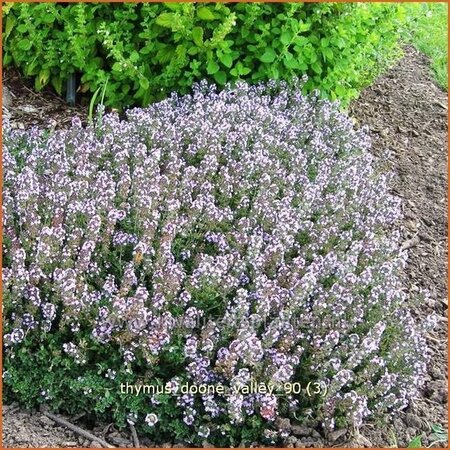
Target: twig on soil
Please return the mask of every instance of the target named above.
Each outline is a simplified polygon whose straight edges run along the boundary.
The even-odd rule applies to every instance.
[[[136,430],[133,424],[129,423],[133,440],[134,447],[136,448],[140,448],[140,443],[137,434]]]
[[[2,413],[6,413],[7,412],[9,414],[13,413],[20,409],[20,406],[16,405],[3,405],[2,408]]]
[[[107,433],[108,433],[110,429],[113,425],[113,423],[109,423],[109,424],[105,426],[102,432],[103,437],[105,437]]]
[[[405,250],[415,246],[419,244],[420,243],[420,239],[416,236],[411,239],[407,240],[402,244],[401,249],[401,250]]]
[[[77,426],[72,424],[64,419],[58,417],[58,416],[44,410],[43,414],[52,420],[59,424],[68,428],[78,434],[92,441],[97,442],[106,448],[116,448],[104,440],[84,430]]]
[[[428,334],[427,333],[426,338],[429,340],[436,343],[440,343],[444,341],[433,337]]]
[[[434,101],[433,104],[434,104],[441,107],[442,108],[446,110],[449,109],[446,107],[448,106],[443,103],[438,101]]]

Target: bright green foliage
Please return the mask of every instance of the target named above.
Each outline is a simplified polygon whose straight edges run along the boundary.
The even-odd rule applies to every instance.
[[[408,448],[421,448],[423,447],[422,443],[421,436],[416,436],[416,437],[412,439],[408,446]]]
[[[432,60],[432,67],[437,81],[444,89],[448,90],[448,4],[439,2],[433,3],[430,2],[426,3],[412,3],[404,6],[407,8],[409,39],[417,49],[429,56]]]
[[[165,97],[171,91],[188,92],[193,82],[206,78],[220,85],[240,79],[256,82],[272,79],[290,79],[308,74],[309,80],[304,90],[318,89],[327,97],[340,99],[345,103],[356,96],[359,89],[368,84],[392,58],[397,50],[396,42],[403,26],[402,6],[397,4],[287,3],[192,3],[88,4],[79,2],[74,4],[30,3],[9,4],[4,8],[3,34],[4,66],[15,65],[26,75],[34,79],[36,90],[50,83],[58,93],[62,93],[65,81],[71,72],[81,75],[81,91],[93,93],[109,78],[105,98],[105,105],[121,108],[133,105],[145,105]]]

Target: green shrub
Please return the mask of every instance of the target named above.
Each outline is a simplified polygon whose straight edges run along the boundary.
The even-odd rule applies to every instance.
[[[309,75],[305,90],[319,89],[326,96],[346,102],[357,95],[358,89],[369,83],[396,51],[397,38],[402,28],[403,16],[401,6],[388,4],[292,3],[279,4],[265,3],[202,3],[80,4],[25,3],[9,4],[3,10],[3,36],[4,66],[16,65],[25,76],[32,77],[38,90],[50,82],[60,95],[69,74],[76,73],[80,78],[80,92],[92,93],[109,78],[106,90],[106,105],[121,108],[132,105],[145,105],[165,97],[172,91],[186,93],[195,81],[205,78],[220,85],[240,79],[256,82],[272,79],[290,80],[294,76]]]

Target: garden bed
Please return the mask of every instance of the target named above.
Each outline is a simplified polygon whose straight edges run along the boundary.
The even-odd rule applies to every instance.
[[[433,335],[428,336],[434,359],[429,367],[429,377],[422,398],[395,419],[390,427],[373,424],[362,426],[359,437],[350,431],[341,435],[333,442],[326,442],[313,430],[300,430],[292,446],[300,447],[313,446],[369,447],[406,446],[417,435],[423,434],[422,445],[431,445],[432,425],[439,424],[447,429],[447,285],[446,281],[447,261],[447,95],[438,88],[431,77],[428,59],[412,49],[406,49],[406,56],[390,71],[362,93],[360,99],[351,105],[351,114],[359,124],[369,126],[373,141],[372,151],[398,173],[393,191],[402,198],[405,220],[403,224],[404,246],[409,248],[409,260],[405,283],[410,293],[424,287],[431,292],[431,298],[413,311],[420,318],[435,312],[440,319]],[[50,419],[37,412],[28,412],[9,404],[3,411],[4,447],[44,447],[96,446],[94,441],[77,436],[61,427],[55,427]],[[10,72],[4,79],[12,94],[12,100],[4,112],[18,129],[33,125],[57,127],[71,124],[69,119],[75,112],[86,120],[86,108],[65,108],[64,103],[50,93],[36,94],[29,90]],[[132,438],[125,433],[119,433],[107,424],[100,424],[92,431],[114,445],[122,447],[133,446]],[[67,418],[83,428],[90,428],[81,418]],[[142,438],[141,445],[152,446],[152,443]],[[391,156],[386,159],[386,149],[390,150]]]

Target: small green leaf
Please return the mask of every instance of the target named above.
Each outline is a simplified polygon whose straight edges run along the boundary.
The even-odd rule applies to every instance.
[[[30,49],[32,46],[32,44],[30,40],[26,39],[21,39],[17,44],[20,49],[26,51],[30,50]]]
[[[14,16],[7,16],[6,21],[5,29],[4,42],[6,42],[6,40],[13,29],[16,23],[16,20]]]
[[[214,60],[209,60],[207,66],[207,73],[210,75],[212,75],[218,72],[220,67],[219,66]]]
[[[322,48],[322,53],[327,60],[329,61],[333,60],[334,55],[331,49],[327,47],[328,48]]]
[[[203,46],[203,28],[201,27],[194,27],[192,31],[192,37],[195,44],[199,47]]]
[[[92,97],[90,101],[89,108],[88,118],[90,123],[92,123],[93,119],[93,114],[95,102],[97,97],[100,92],[101,88],[101,86],[97,88]],[[98,373],[102,372],[101,371],[100,369]]]
[[[133,51],[130,55],[129,58],[132,63],[136,63],[139,59],[139,53],[137,51]]]
[[[421,435],[417,436],[411,440],[408,446],[408,448],[422,448]]]
[[[50,75],[50,70],[48,69],[42,69],[38,75],[39,83],[43,86],[48,83]]]
[[[221,85],[223,85],[226,83],[227,77],[225,72],[223,71],[219,71],[214,74],[214,78],[217,83]]]
[[[175,14],[173,13],[162,13],[156,18],[155,23],[163,27],[171,28],[174,22]]]
[[[148,45],[144,46],[144,47],[140,49],[140,53],[144,55],[147,54],[148,54],[152,51],[152,47],[151,45]]]
[[[250,73],[251,71],[251,69],[247,67],[242,66],[242,67],[239,68],[239,74],[242,75],[246,75]]]
[[[177,3],[164,2],[163,4],[164,6],[165,7],[171,10],[176,11],[180,10],[180,7],[181,5]]]
[[[445,433],[445,431],[441,424],[432,424],[431,427],[433,432],[436,433]]]
[[[314,50],[310,50],[312,51],[308,52],[309,60],[310,63],[312,64],[317,62],[318,60],[317,54],[316,54]]]
[[[274,61],[276,57],[277,56],[275,51],[270,47],[268,47],[264,53],[260,58],[261,61],[265,63],[270,63]]]
[[[149,87],[149,82],[147,78],[141,78],[139,81],[140,87],[144,89],[145,90],[147,90]]]
[[[319,76],[322,72],[322,69],[319,63],[318,62],[314,62],[311,66],[311,67],[315,73],[317,73]]]
[[[52,77],[51,82],[51,83],[55,90],[60,96],[62,92],[62,81],[61,77],[55,76],[57,77]]]
[[[301,47],[307,44],[308,43],[308,39],[304,36],[298,36],[294,39],[294,43],[300,47]]]
[[[215,16],[209,8],[205,7],[200,7],[197,11],[197,15],[199,19],[207,21],[214,20],[215,18]]]
[[[193,56],[194,55],[198,54],[199,52],[199,48],[196,46],[194,45],[188,49],[187,52],[188,54]]]
[[[48,14],[43,14],[40,18],[42,22],[42,23],[49,24],[53,23],[54,22],[56,18],[54,14],[50,13],[46,13]]]
[[[21,24],[16,27],[16,29],[17,31],[22,34],[27,32],[28,30],[28,26],[25,24]]]
[[[37,58],[34,58],[32,62],[28,63],[25,69],[24,70],[26,76],[32,76],[37,74],[38,72],[38,65]]]
[[[342,38],[340,37],[336,39],[336,43],[338,47],[339,48],[341,49],[345,47],[346,43],[345,45],[345,40]]]
[[[219,58],[223,65],[224,64],[227,68],[231,68],[233,64],[233,59],[231,55],[229,54],[224,54]]]
[[[287,55],[285,55],[284,62],[285,67],[289,69],[299,69],[299,63],[297,59],[292,57],[292,54],[289,58]]]
[[[290,43],[292,39],[292,34],[289,32],[286,31],[282,33],[280,37],[280,41],[285,45],[291,44]]]
[[[311,22],[307,22],[305,23],[301,23],[298,28],[299,32],[302,32],[309,31],[311,27],[312,23]]]
[[[346,90],[343,86],[339,85],[337,85],[334,89],[335,92],[338,97],[344,97],[346,92]]]
[[[270,73],[271,78],[276,80],[279,79],[279,72],[276,66],[271,66],[269,73]]]
[[[447,430],[442,427],[442,425],[438,424],[432,424],[431,427],[433,432],[430,436],[431,439],[436,441],[439,442],[444,442],[448,440],[448,434]]]
[[[39,77],[36,77],[34,81],[34,87],[36,91],[40,91],[43,87],[43,86],[40,82]]]

